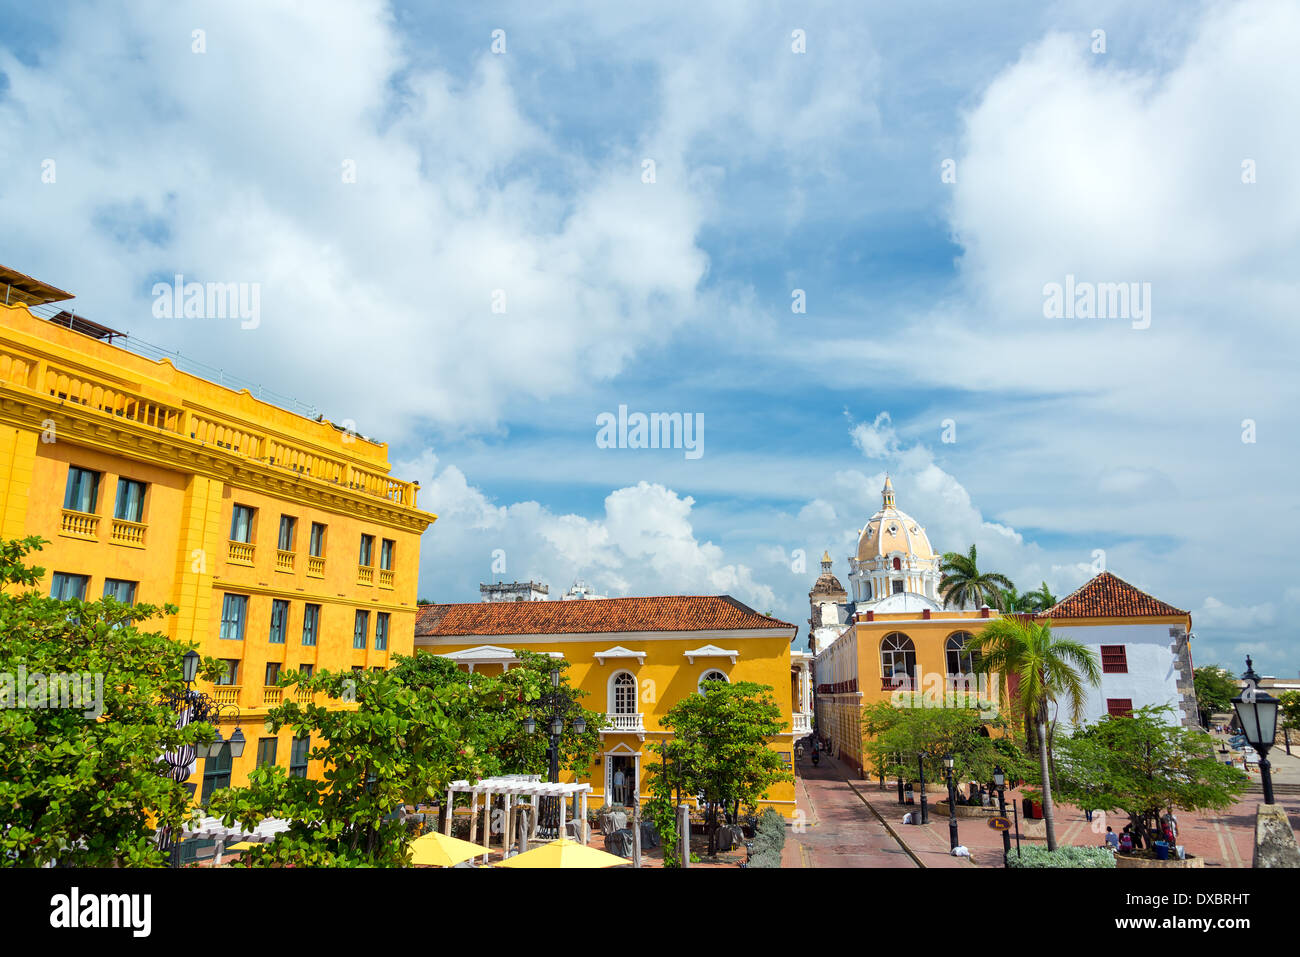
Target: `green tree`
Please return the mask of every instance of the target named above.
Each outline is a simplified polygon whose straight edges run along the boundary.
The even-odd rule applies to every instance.
[[[190,647],[138,626],[176,608],[142,604],[128,605],[110,599],[94,602],[54,600],[34,590],[45,570],[27,564],[27,557],[45,543],[41,538],[0,541],[0,762],[0,861],[11,866],[63,865],[76,867],[159,866],[167,863],[154,838],[158,827],[177,828],[190,817],[188,791],[162,772],[161,756],[186,744],[210,745],[215,731],[199,722],[177,730],[177,715],[163,700],[164,694],[183,691],[182,658]],[[76,691],[65,682],[76,676]],[[60,692],[50,694],[55,678]]]
[[[661,724],[674,735],[656,748],[662,762],[649,762],[647,769],[656,798],[673,790],[703,797],[710,854],[716,853],[720,812],[735,821],[741,805],[754,807],[776,782],[794,780],[768,742],[785,730],[786,720],[771,693],[771,687],[750,682],[705,681],[700,694],[687,695],[662,717]]]
[[[992,782],[994,766],[1000,765],[1012,781],[1028,776],[1032,763],[1007,732],[1011,729],[1004,716],[985,717],[978,709],[964,706],[963,695],[950,692],[938,707],[925,700],[919,692],[898,695],[899,706],[890,701],[877,702],[863,710],[864,753],[877,776],[917,780],[919,765],[924,765],[926,780],[936,784],[944,781],[943,756],[951,754],[954,760],[954,772],[963,780]]]
[[[1004,575],[991,572],[981,572],[977,566],[977,547],[972,543],[968,555],[954,552],[944,553],[941,564],[941,579],[939,588],[944,600],[944,607],[963,607],[969,602],[988,605],[1001,611],[1004,599],[1002,589],[1014,590],[1014,584]]]
[[[268,816],[289,820],[290,826],[271,843],[253,848],[245,859],[251,866],[402,866],[406,861],[410,833],[393,812],[403,804],[440,799],[451,780],[484,777],[484,755],[473,745],[473,729],[458,718],[482,708],[491,708],[498,691],[470,686],[413,687],[392,671],[322,672],[309,676],[295,671],[281,676],[280,683],[329,697],[329,705],[288,700],[269,711],[265,722],[272,733],[289,726],[297,737],[311,737],[310,759],[324,761],[323,780],[288,777],[284,768],[272,765],[252,771],[247,786],[214,792],[208,810],[229,825],[236,821],[249,828]]]
[[[1031,602],[1028,595],[1019,595],[1014,585],[1006,589],[999,589],[1001,601],[997,607],[1004,613],[1018,613],[1032,610]]]
[[[1204,727],[1208,725],[1214,713],[1232,712],[1232,699],[1241,691],[1237,681],[1227,670],[1218,665],[1207,665],[1194,669],[1194,688],[1196,696],[1199,722]]]
[[[1040,612],[1045,611],[1056,605],[1058,600],[1051,592],[1046,582],[1042,581],[1038,589],[1028,592],[1022,597],[1028,606],[1022,610]]]
[[[966,649],[981,653],[975,664],[977,671],[997,675],[1001,701],[1010,701],[1008,676],[1014,675],[1017,680],[1015,704],[1018,711],[1034,729],[1040,768],[1044,816],[1049,850],[1056,848],[1050,766],[1051,762],[1050,706],[1064,704],[1076,725],[1083,719],[1088,687],[1100,684],[1101,671],[1096,654],[1079,642],[1054,635],[1048,623],[999,617],[966,642]]]
[[[1282,716],[1284,726],[1291,729],[1300,728],[1300,691],[1285,691],[1278,695],[1279,703],[1279,711]]]
[[[1147,706],[1125,717],[1103,718],[1098,724],[1080,727],[1057,743],[1055,788],[1062,798],[1079,806],[1127,814],[1139,840],[1159,834],[1159,818],[1164,811],[1228,808],[1249,786],[1249,777],[1240,770],[1220,762],[1215,753],[1213,739],[1199,729],[1174,725],[1172,708]]]

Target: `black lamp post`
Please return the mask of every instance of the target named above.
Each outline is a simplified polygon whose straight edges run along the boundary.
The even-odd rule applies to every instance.
[[[160,773],[179,783],[185,782],[197,769],[199,760],[219,757],[223,747],[229,747],[232,758],[242,757],[247,742],[240,726],[240,712],[237,706],[218,704],[208,695],[193,689],[202,657],[196,651],[190,650],[182,658],[182,671],[185,687],[183,691],[164,693],[162,701],[177,714],[176,728],[182,728],[194,723],[209,723],[217,729],[213,744],[204,749],[192,744],[183,745],[161,756]],[[169,853],[171,867],[180,867],[180,842],[164,828],[159,831],[159,847]],[[219,727],[223,716],[233,716],[236,727],[229,741],[223,740]],[[197,785],[185,785],[192,798]]]
[[[950,813],[949,820],[950,851],[958,846],[958,825],[955,811],[956,803],[955,787],[953,775],[954,758],[949,752],[942,759],[946,775]]]
[[[896,755],[899,766],[899,770],[897,774],[897,784],[898,804],[905,805],[903,774],[901,767],[902,765],[902,754]]]
[[[1275,803],[1271,777],[1271,766],[1267,758],[1267,752],[1274,745],[1280,701],[1266,692],[1258,689],[1259,676],[1254,672],[1251,658],[1246,656],[1247,670],[1241,677],[1247,682],[1241,694],[1232,700],[1238,723],[1250,746],[1258,752],[1260,757],[1259,763],[1265,803],[1270,805]]]
[[[993,775],[994,784],[998,791],[999,805],[999,816],[1005,820],[1006,805],[1005,798],[1005,774],[999,765],[995,765]],[[1004,849],[1004,867],[1008,866],[1008,862],[1010,850],[1010,835],[1009,830],[1003,829],[1002,834]]]
[[[551,690],[540,694],[537,705],[544,712],[549,711],[549,715],[544,714],[545,727],[549,737],[547,754],[548,766],[548,782],[559,783],[560,746],[566,716],[574,711],[573,728],[580,736],[586,731],[586,723],[581,711],[575,704],[570,694],[560,688],[560,669],[551,669]],[[558,825],[559,797],[542,797],[541,802],[541,821],[550,826]],[[526,732],[531,735],[537,730],[537,720],[532,714],[523,721]]]
[[[924,767],[924,754],[918,753],[919,784],[920,790],[920,801],[921,825],[928,825],[928,806],[925,788]]]

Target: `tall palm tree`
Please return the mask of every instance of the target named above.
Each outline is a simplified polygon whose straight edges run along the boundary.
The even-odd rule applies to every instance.
[[[1014,589],[1013,583],[1005,576],[998,573],[981,573],[976,564],[976,546],[971,544],[968,556],[953,552],[944,554],[940,569],[941,573],[940,590],[944,597],[944,606],[964,606],[969,600],[1002,610],[1004,600],[1001,589]]]
[[[1022,598],[1028,602],[1030,607],[1025,610],[1044,611],[1051,608],[1056,604],[1058,599],[1051,592],[1044,580],[1038,589],[1026,593]]]
[[[1052,635],[1050,623],[999,617],[966,642],[965,649],[981,652],[974,668],[997,676],[1000,700],[1008,701],[1008,677],[1015,674],[1017,680],[1015,707],[1035,726],[1043,788],[1043,810],[1049,850],[1055,850],[1054,807],[1051,792],[1051,740],[1048,729],[1050,706],[1064,704],[1076,725],[1083,719],[1088,687],[1100,684],[1101,671],[1096,654],[1078,641]]]
[[[1030,594],[1022,595],[1018,594],[1017,590],[1013,585],[1010,589],[1000,589],[1002,600],[998,610],[1007,613],[1020,613],[1034,610]]]

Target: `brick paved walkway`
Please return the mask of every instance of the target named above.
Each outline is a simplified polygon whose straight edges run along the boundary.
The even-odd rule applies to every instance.
[[[782,867],[917,867],[916,863],[871,811],[845,777],[846,769],[825,755],[817,768],[807,758],[799,762],[796,792],[797,807],[804,817],[792,827],[782,854]]]

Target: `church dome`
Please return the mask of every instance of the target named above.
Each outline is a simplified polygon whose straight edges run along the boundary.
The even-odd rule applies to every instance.
[[[860,561],[867,561],[899,553],[918,559],[933,559],[937,557],[922,526],[911,517],[896,507],[892,482],[887,475],[882,493],[882,507],[870,520],[860,534],[856,558]]]
[[[831,559],[828,551],[824,553],[822,561],[822,571],[810,592],[810,597],[822,596],[843,598],[847,597],[847,593],[841,583],[831,570]]]

